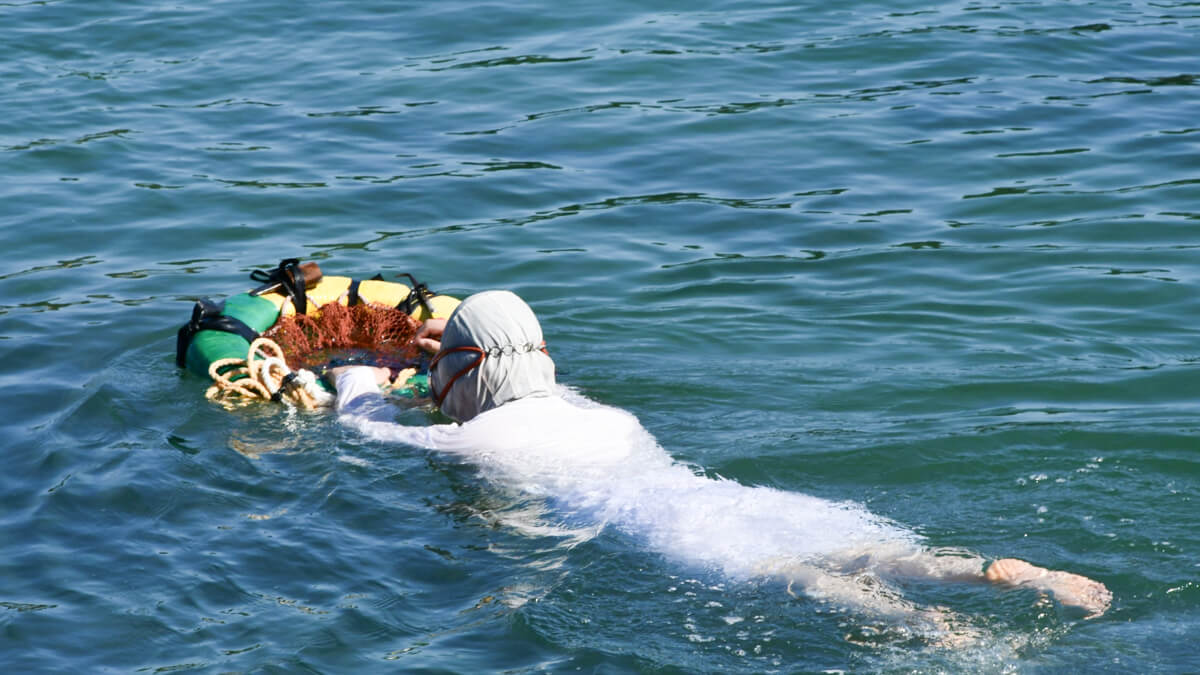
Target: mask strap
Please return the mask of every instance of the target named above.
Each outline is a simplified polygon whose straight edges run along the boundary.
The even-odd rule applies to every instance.
[[[455,382],[464,375],[480,365],[486,356],[486,352],[481,348],[473,346],[461,346],[439,352],[430,363],[429,368],[431,373],[445,355],[456,352],[474,352],[478,355],[471,363],[464,367],[452,376],[447,383],[445,388],[440,394],[430,378],[430,387],[435,405],[439,407]]]

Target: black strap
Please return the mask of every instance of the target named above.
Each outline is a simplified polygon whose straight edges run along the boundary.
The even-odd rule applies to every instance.
[[[358,305],[363,301],[359,293],[359,290],[362,280],[355,279],[350,282],[347,297],[347,306],[352,307]],[[383,281],[384,279],[381,274],[377,274],[369,280],[376,281]]]
[[[281,261],[277,268],[268,273],[261,270],[255,270],[250,274],[250,278],[261,283],[278,283],[283,291],[291,300],[297,314],[306,314],[308,306],[304,276],[297,258],[289,258]]]
[[[418,282],[410,273],[403,273],[397,276],[405,276],[411,281],[411,290],[407,297],[395,307],[411,316],[418,307],[424,308],[427,314],[432,317],[434,313],[427,300],[435,295],[424,283]]]
[[[177,366],[181,368],[186,367],[186,354],[195,335],[202,330],[213,330],[236,334],[251,342],[261,335],[236,317],[222,315],[222,306],[207,299],[198,300],[193,309],[191,320],[180,328],[177,334],[177,349],[176,360]]]
[[[299,376],[298,372],[293,371],[284,376],[281,381],[278,389],[272,395],[271,400],[277,403],[282,401],[284,393],[291,390],[295,385],[295,383]]]

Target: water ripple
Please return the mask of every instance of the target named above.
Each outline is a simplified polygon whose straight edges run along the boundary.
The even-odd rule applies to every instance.
[[[8,0],[0,26],[2,200],[7,265],[0,267],[5,436],[12,448],[0,485],[6,496],[1,646],[13,672],[178,669],[363,671],[393,660],[407,670],[986,671],[1068,664],[1078,670],[1178,671],[1195,660],[1186,637],[1200,626],[1187,553],[1196,549],[1195,372],[1200,360],[1196,119],[1196,3],[1070,4],[1017,0],[904,7],[845,3],[805,7],[752,0],[643,8],[590,3],[395,4],[378,0],[179,4]],[[1080,625],[1030,594],[914,585],[913,597],[976,617],[989,642],[947,657],[894,626],[763,583],[736,584],[656,555],[614,529],[572,530],[549,503],[482,480],[470,466],[366,442],[326,418],[264,408],[231,414],[202,402],[203,382],[172,367],[173,336],[196,299],[244,291],[247,274],[287,255],[319,260],[327,274],[411,273],[458,296],[499,285],[517,290],[537,308],[565,382],[637,414],[674,456],[737,481],[858,503],[921,530],[932,541],[1089,572],[1108,582],[1119,598],[1113,617]]]

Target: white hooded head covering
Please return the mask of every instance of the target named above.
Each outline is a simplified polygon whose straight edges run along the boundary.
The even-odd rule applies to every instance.
[[[465,422],[484,412],[509,402],[533,396],[552,396],[555,383],[554,363],[543,350],[544,341],[540,324],[530,307],[513,292],[497,290],[481,292],[466,298],[453,313],[447,323],[441,341],[441,350],[430,374],[434,391],[444,397],[440,404],[443,413],[459,422]],[[462,347],[477,347],[485,353],[481,361],[475,368],[470,365],[480,358],[480,352],[473,350],[453,351]]]

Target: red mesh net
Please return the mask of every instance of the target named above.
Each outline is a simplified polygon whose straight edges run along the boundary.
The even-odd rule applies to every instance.
[[[362,304],[351,307],[331,303],[324,306],[316,318],[305,315],[283,316],[267,334],[281,346],[290,369],[306,368],[314,370],[335,361],[354,361],[399,368],[416,363],[420,357],[420,351],[412,341],[420,324],[406,313],[399,310]]]

